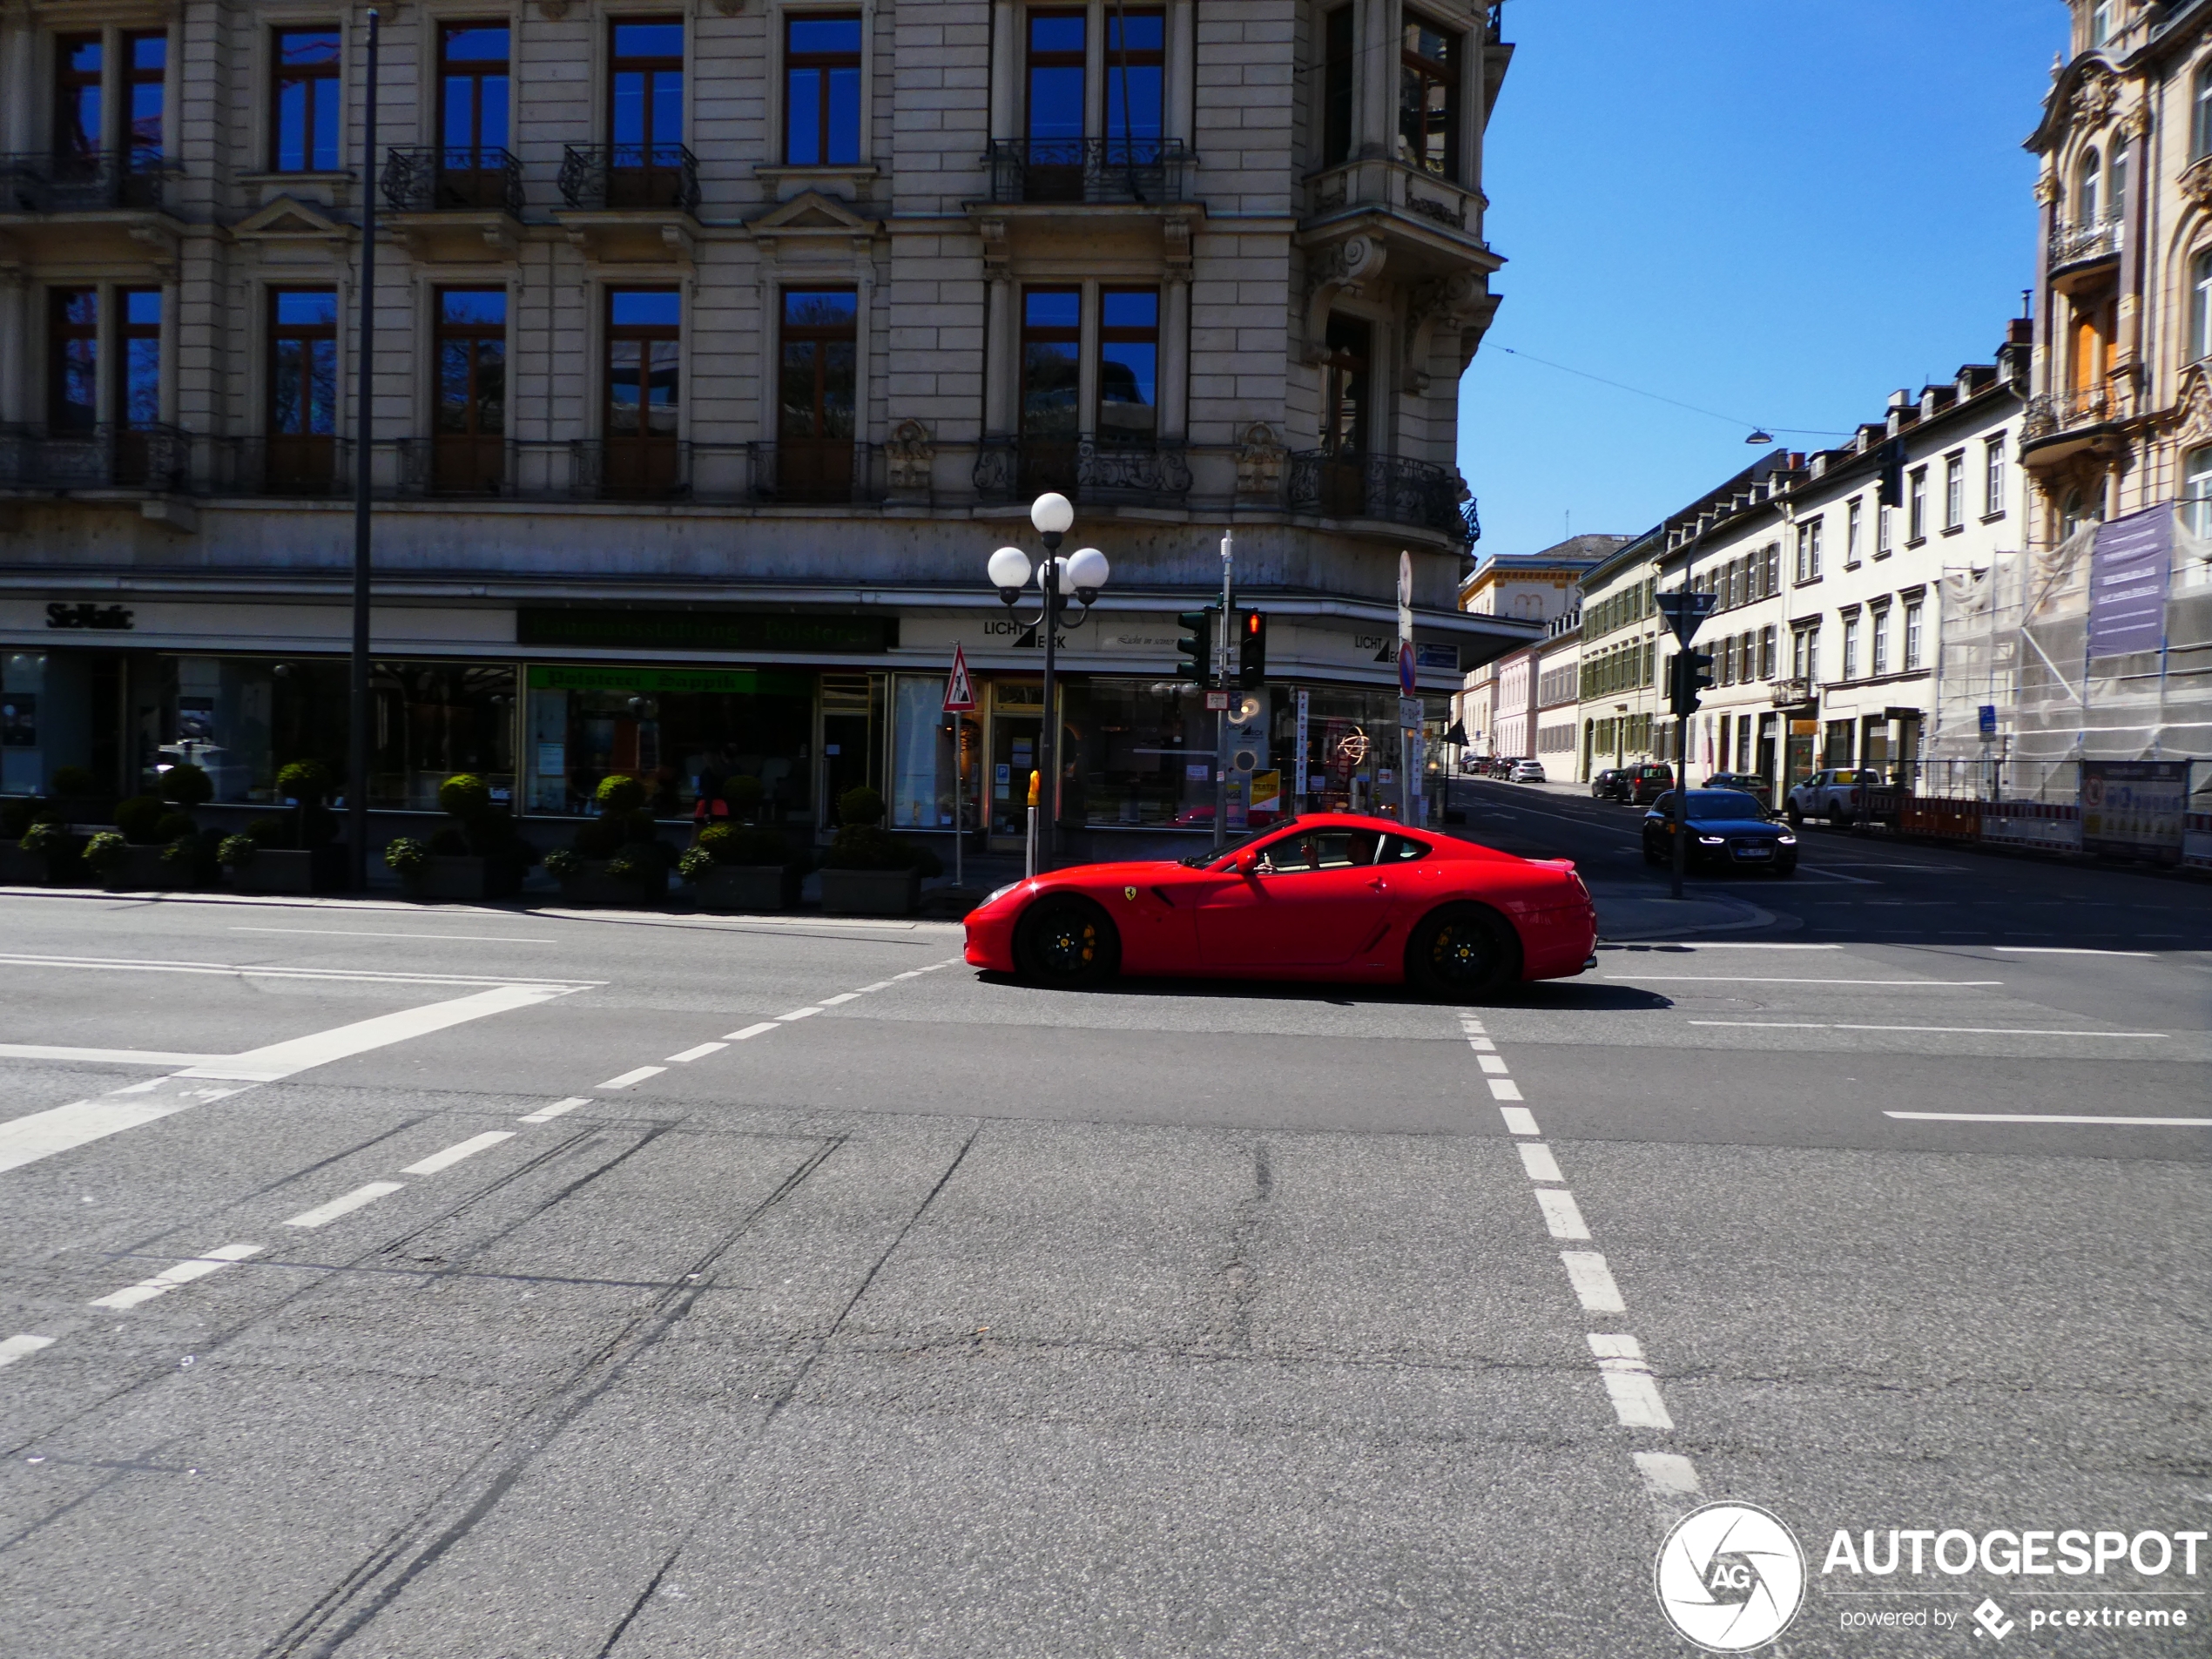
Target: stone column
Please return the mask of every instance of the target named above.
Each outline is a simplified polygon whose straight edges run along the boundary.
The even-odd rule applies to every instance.
[[[29,421],[31,384],[25,310],[30,290],[21,266],[10,262],[14,249],[0,238],[0,420],[13,423]]]
[[[1394,157],[1399,50],[1397,37],[1399,18],[1399,0],[1359,0],[1361,11],[1359,27],[1362,65],[1355,116],[1355,155],[1369,158]]]
[[[983,432],[986,436],[1005,436],[1012,432],[1013,384],[1017,372],[1018,335],[1015,314],[1015,288],[1009,273],[1003,267],[991,273],[987,282],[987,315],[983,371]]]
[[[1179,442],[1188,437],[1188,402],[1190,270],[1187,262],[1179,268],[1170,262],[1162,302],[1158,397],[1161,436]]]

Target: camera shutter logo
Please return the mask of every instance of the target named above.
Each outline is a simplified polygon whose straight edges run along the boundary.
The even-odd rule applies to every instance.
[[[1776,1515],[1755,1506],[1717,1501],[1696,1509],[1676,1523],[1661,1546],[1656,1567],[1656,1588],[1662,1609],[1676,1631],[1700,1649],[1715,1653],[1743,1653],[1770,1643],[1784,1632],[1803,1604],[1805,1559],[1792,1533]]]

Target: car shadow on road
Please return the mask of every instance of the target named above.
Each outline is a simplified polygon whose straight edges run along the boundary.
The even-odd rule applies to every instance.
[[[1058,987],[1032,984],[1011,974],[981,969],[974,976],[980,983],[1075,995],[1316,1003],[1349,1008],[1363,1004],[1444,1007],[1462,1006],[1458,1001],[1430,998],[1406,985],[1321,981],[1122,976],[1094,987]],[[1538,1007],[1563,1011],[1645,1011],[1673,1006],[1670,999],[1635,987],[1575,981],[1522,981],[1498,995],[1468,1006]]]

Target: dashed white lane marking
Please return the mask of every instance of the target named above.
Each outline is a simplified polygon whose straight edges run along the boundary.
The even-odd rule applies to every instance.
[[[826,1008],[839,1006],[857,999],[862,993],[855,991],[841,994],[823,999],[822,1007]]]
[[[17,1335],[0,1341],[0,1366],[4,1366],[52,1345],[56,1339],[28,1333]]]
[[[894,981],[903,981],[921,976],[921,973],[927,970],[918,969],[905,971],[894,975]]]
[[[809,1005],[776,1017],[779,1023],[786,1023],[799,1021],[814,1015],[823,1011],[821,1006]]]
[[[1641,1451],[1632,1453],[1634,1462],[1644,1481],[1647,1492],[1655,1501],[1664,1501],[1698,1495],[1702,1489],[1691,1460],[1678,1453]]]
[[[728,1046],[727,1040],[705,1042],[676,1054],[665,1057],[668,1063],[687,1063],[719,1052]]]
[[[2012,954],[2024,954],[2150,958],[2156,953],[2082,948],[1998,946],[1991,948],[1996,951]]]
[[[514,1131],[487,1131],[464,1140],[404,1168],[401,1174],[423,1176],[440,1172],[477,1153],[514,1136]]]
[[[1518,1101],[1524,1098],[1516,1083],[1509,1079],[1493,1076],[1487,1079],[1489,1089],[1494,1099],[1501,1101]]]
[[[1551,1235],[1555,1239],[1572,1241],[1588,1241],[1591,1236],[1571,1192],[1559,1188],[1540,1188],[1535,1190],[1535,1195]]]
[[[1679,951],[1699,952],[1712,950],[1755,950],[1836,951],[1844,948],[1840,943],[1775,942],[1770,941],[1703,941],[1696,943],[1633,948],[1670,954]]]
[[[1494,1053],[1479,1053],[1476,1056],[1480,1070],[1483,1073],[1501,1076],[1506,1074],[1508,1069],[1506,1061],[1501,1056]]]
[[[91,1302],[93,1307],[122,1310],[137,1305],[261,1252],[265,1247],[256,1244],[229,1244],[179,1263],[147,1279]]]
[[[411,973],[395,970],[352,970],[290,968],[249,964],[226,964],[186,961],[87,958],[9,954],[0,954],[0,964],[63,968],[159,972],[235,976],[436,986],[475,985],[487,987],[534,985],[565,991],[604,984],[605,981],[552,980],[527,977]]]
[[[233,925],[228,930],[246,933],[281,934],[291,934],[320,936],[345,936],[476,942],[508,942],[550,945],[556,941],[540,937],[491,935],[456,935],[397,931],[374,931],[351,929],[325,929],[237,926]]]
[[[891,988],[892,981],[882,981],[859,988],[861,994],[871,993]]]
[[[642,1066],[594,1086],[599,1089],[607,1090],[626,1089],[666,1070],[664,1066]]]
[[[2170,1035],[2166,1033],[2016,1028],[1959,1028],[1885,1024],[1691,1020],[1684,1023],[1694,1026],[1784,1029],[1827,1029],[2018,1036],[2095,1037],[2162,1040]]]
[[[392,1192],[402,1190],[405,1184],[394,1181],[377,1181],[369,1183],[326,1204],[302,1212],[287,1220],[284,1225],[300,1229],[318,1228]]]
[[[229,1056],[216,1055],[10,1043],[0,1045],[0,1057],[18,1059],[82,1062],[101,1063],[175,1067],[209,1064]]]
[[[1986,988],[2003,985],[2002,981],[1942,981],[1915,979],[1796,978],[1748,975],[1662,975],[1606,974],[1600,977],[1610,980],[1633,980],[1641,983],[1664,982],[1721,982],[1780,985],[1791,984],[1865,987],[1900,987],[1918,989],[1954,988]]]
[[[2040,1114],[1954,1113],[1885,1110],[1883,1115],[1892,1118],[1925,1121],[2030,1124],[2041,1123],[2086,1125],[2212,1127],[2212,1118]]]
[[[746,1040],[779,1028],[774,1021],[759,1022],[725,1035],[727,1040],[733,1042]]]
[[[1472,1049],[1480,1054],[1494,1052],[1495,1049],[1494,1042],[1486,1035],[1470,1033],[1466,1037]]]
[[[1541,1143],[1525,1143],[1516,1145],[1527,1175],[1533,1180],[1563,1184],[1563,1178],[1554,1156],[1548,1146]],[[1527,1133],[1534,1133],[1534,1116],[1524,1111],[1521,1115],[1529,1120]]]
[[[1627,1309],[1603,1255],[1595,1251],[1569,1251],[1561,1252],[1561,1258],[1582,1307],[1589,1312],[1623,1313]]]
[[[568,1097],[518,1118],[519,1122],[535,1124],[548,1122],[581,1106],[591,1103],[588,1097]]]
[[[1624,1426],[1669,1430],[1674,1427],[1638,1341],[1633,1335],[1590,1333],[1587,1339],[1619,1420]]]
[[[1532,1113],[1525,1108],[1511,1106],[1501,1107],[1501,1116],[1509,1132],[1517,1136],[1534,1136],[1541,1133]]]

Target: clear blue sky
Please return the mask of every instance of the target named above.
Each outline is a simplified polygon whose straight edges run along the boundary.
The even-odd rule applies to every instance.
[[[1504,36],[1518,48],[1487,138],[1487,237],[1508,262],[1492,281],[1504,302],[1462,384],[1460,466],[1481,506],[1480,555],[1534,551],[1574,531],[1642,531],[1767,451],[1744,444],[1745,428],[1584,381],[1500,350],[1506,347],[1757,423],[1795,449],[1838,442],[1781,427],[1836,429],[1881,415],[1888,394],[1990,359],[2033,276],[2034,161],[2020,145],[2038,120],[2053,54],[2065,45],[2067,12],[2059,0],[1507,0]]]

